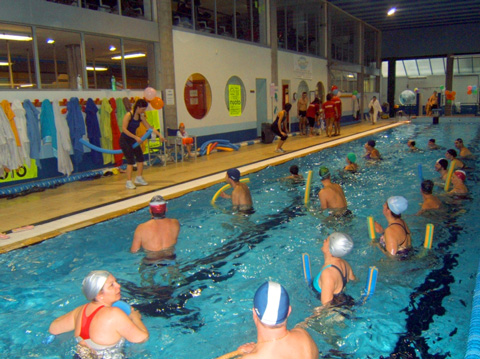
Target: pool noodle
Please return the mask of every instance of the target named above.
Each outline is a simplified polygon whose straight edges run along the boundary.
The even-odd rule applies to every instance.
[[[374,226],[374,219],[372,216],[368,216],[367,219],[368,226],[369,236],[372,241],[375,240],[376,236]]]
[[[434,226],[433,224],[427,224],[426,227],[425,239],[424,244],[424,248],[431,249],[432,247],[433,240]]]
[[[378,269],[374,266],[370,266],[372,267],[369,267],[369,272],[366,285],[364,296],[364,301],[365,301],[373,294],[375,290],[378,273]]]
[[[227,189],[231,187],[231,185],[229,184],[227,184],[223,186],[216,192],[211,201],[212,206],[213,205],[220,194],[222,192]],[[247,183],[251,180],[248,178],[243,178],[245,179],[240,179],[240,182],[244,182]]]
[[[102,153],[113,154],[123,154],[122,150],[115,150],[105,149],[94,145],[88,142],[83,139],[80,139],[79,142],[83,144],[85,146],[91,149]],[[148,129],[146,133],[141,137],[142,142],[144,142],[151,134],[153,130],[152,129]],[[132,148],[136,148],[140,145],[137,141],[132,147]]]
[[[447,176],[444,188],[445,191],[447,192],[449,188],[451,180],[454,170],[455,167],[453,161],[451,161],[449,167]]]
[[[418,175],[421,183],[422,181],[423,183],[423,169],[421,164],[418,164]]]
[[[307,204],[308,204],[310,197],[310,189],[312,176],[313,172],[310,170],[308,173],[306,185],[305,192],[304,203]]]
[[[131,311],[131,308],[129,304],[123,301],[120,300],[115,302],[111,305],[114,307],[116,307],[120,309],[126,313],[124,314],[130,315]]]
[[[309,256],[307,253],[303,253],[302,256],[303,267],[304,273],[304,277],[308,285],[311,285],[312,281],[311,272],[311,268],[310,263]]]

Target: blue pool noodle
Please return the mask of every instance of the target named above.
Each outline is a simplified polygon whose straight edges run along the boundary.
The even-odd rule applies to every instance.
[[[311,270],[309,256],[307,253],[303,253],[305,254],[302,254],[302,259],[304,271],[304,276],[306,281],[308,285],[311,285],[312,283]]]
[[[126,313],[124,314],[130,315],[131,311],[131,308],[129,304],[123,301],[120,300],[115,302],[111,305],[114,307],[116,307],[120,309]]]
[[[102,153],[113,154],[123,154],[122,150],[115,150],[105,149],[94,145],[88,142],[83,139],[80,139],[79,142],[83,144],[85,146],[91,149]],[[141,137],[143,143],[151,134],[152,133],[152,129],[148,129],[146,133]],[[131,147],[135,148],[139,146],[138,142]]]

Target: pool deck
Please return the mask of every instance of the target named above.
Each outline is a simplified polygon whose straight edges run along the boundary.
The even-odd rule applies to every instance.
[[[65,184],[59,187],[11,199],[0,199],[0,233],[7,233],[10,239],[0,239],[0,253],[31,245],[66,232],[87,226],[147,207],[150,198],[154,195],[159,194],[169,199],[225,181],[225,171],[233,167],[238,167],[243,176],[249,173],[299,157],[379,132],[405,123],[388,120],[381,120],[375,125],[365,122],[349,125],[342,127],[341,136],[327,138],[324,133],[320,136],[291,136],[282,147],[287,151],[284,155],[275,153],[275,142],[271,144],[256,143],[248,146],[242,146],[239,151],[214,153],[177,163],[170,163],[166,166],[145,167],[144,176],[150,185],[139,187],[135,190],[125,189],[125,174],[104,177],[89,181],[79,181]],[[29,225],[34,225],[33,229],[15,232],[11,230]]]

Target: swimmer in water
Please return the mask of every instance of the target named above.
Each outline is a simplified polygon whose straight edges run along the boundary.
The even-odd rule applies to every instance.
[[[412,140],[408,140],[410,141],[407,141],[407,145],[410,151],[414,152],[418,152],[420,149],[416,147],[415,148],[416,142]]]
[[[445,157],[454,165],[454,169],[465,169],[466,166],[465,165],[462,161],[457,158],[457,153],[454,149],[450,149],[446,151]]]
[[[248,187],[245,183],[240,182],[240,172],[237,168],[232,168],[227,171],[225,178],[226,183],[230,184],[233,189],[231,195],[226,194],[225,192],[221,192],[220,195],[222,198],[231,199],[234,210],[237,210],[243,212],[251,212],[253,209],[253,204],[251,195],[250,191]]]
[[[149,205],[149,210],[152,218],[146,222],[141,224],[136,228],[130,251],[134,253],[138,252],[142,247],[146,254],[144,261],[145,264],[149,264],[166,259],[169,260],[175,259],[175,247],[180,230],[180,225],[177,219],[166,218],[167,207],[167,203],[162,196],[157,195],[152,198]]]
[[[374,140],[370,140],[365,144],[364,148],[366,149],[366,153],[364,157],[365,159],[370,160],[380,160],[381,158],[381,156],[379,152],[375,147],[376,146],[376,142]]]
[[[323,166],[319,168],[319,174],[323,187],[318,194],[321,204],[321,210],[332,210],[332,215],[336,217],[341,217],[346,216],[351,214],[351,211],[347,209],[347,202],[345,197],[344,192],[340,185],[335,183],[331,182],[331,177],[329,169]]]
[[[51,324],[49,330],[51,334],[56,335],[73,331],[77,342],[76,358],[84,359],[99,358],[124,358],[123,348],[126,339],[132,343],[142,343],[148,340],[150,334],[141,319],[141,314],[132,307],[129,316],[121,309],[111,306],[121,299],[120,286],[113,275],[106,271],[100,270],[90,272],[83,281],[82,290],[89,303],[82,305],[54,320]]]
[[[464,146],[463,141],[461,138],[457,138],[454,143],[455,147],[460,151],[459,156],[460,157],[462,158],[471,157],[473,156],[471,152],[468,148]]]
[[[299,169],[297,165],[292,165],[289,169],[289,171],[291,175],[284,178],[284,179],[291,180],[296,181],[294,182],[301,181],[304,179],[303,175],[299,174]]]
[[[411,243],[411,232],[408,226],[401,217],[401,214],[408,208],[408,202],[403,196],[394,196],[387,199],[383,206],[383,213],[388,222],[388,226],[384,229],[379,223],[375,222],[375,232],[382,234],[377,246],[389,257],[400,259],[405,259],[409,254],[412,248]]]
[[[437,160],[435,164],[435,171],[437,171],[440,175],[442,181],[446,181],[446,180],[448,173],[448,169],[447,171],[448,166],[448,162],[447,159],[443,158],[441,158]]]
[[[437,150],[442,148],[436,144],[436,140],[432,138],[433,139],[429,139],[427,146],[428,146],[428,149],[433,150]]]
[[[464,171],[460,170],[456,170],[453,174],[451,179],[451,183],[453,187],[453,189],[447,193],[450,195],[465,195],[469,193],[468,189],[464,183],[466,179],[466,174]]]
[[[421,193],[423,198],[423,202],[420,211],[416,215],[421,215],[427,211],[438,210],[442,208],[442,203],[437,197],[433,195],[433,189],[434,185],[433,181],[429,180],[424,180],[421,184]]]
[[[356,164],[356,155],[353,153],[348,153],[346,159],[347,164],[344,168],[345,171],[348,171],[354,173],[358,171],[358,164]]]

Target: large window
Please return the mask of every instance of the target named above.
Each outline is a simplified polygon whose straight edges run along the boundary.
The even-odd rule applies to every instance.
[[[36,87],[35,66],[33,52],[33,39],[30,27],[28,27],[0,24],[0,89],[10,89],[15,88],[20,89]]]

